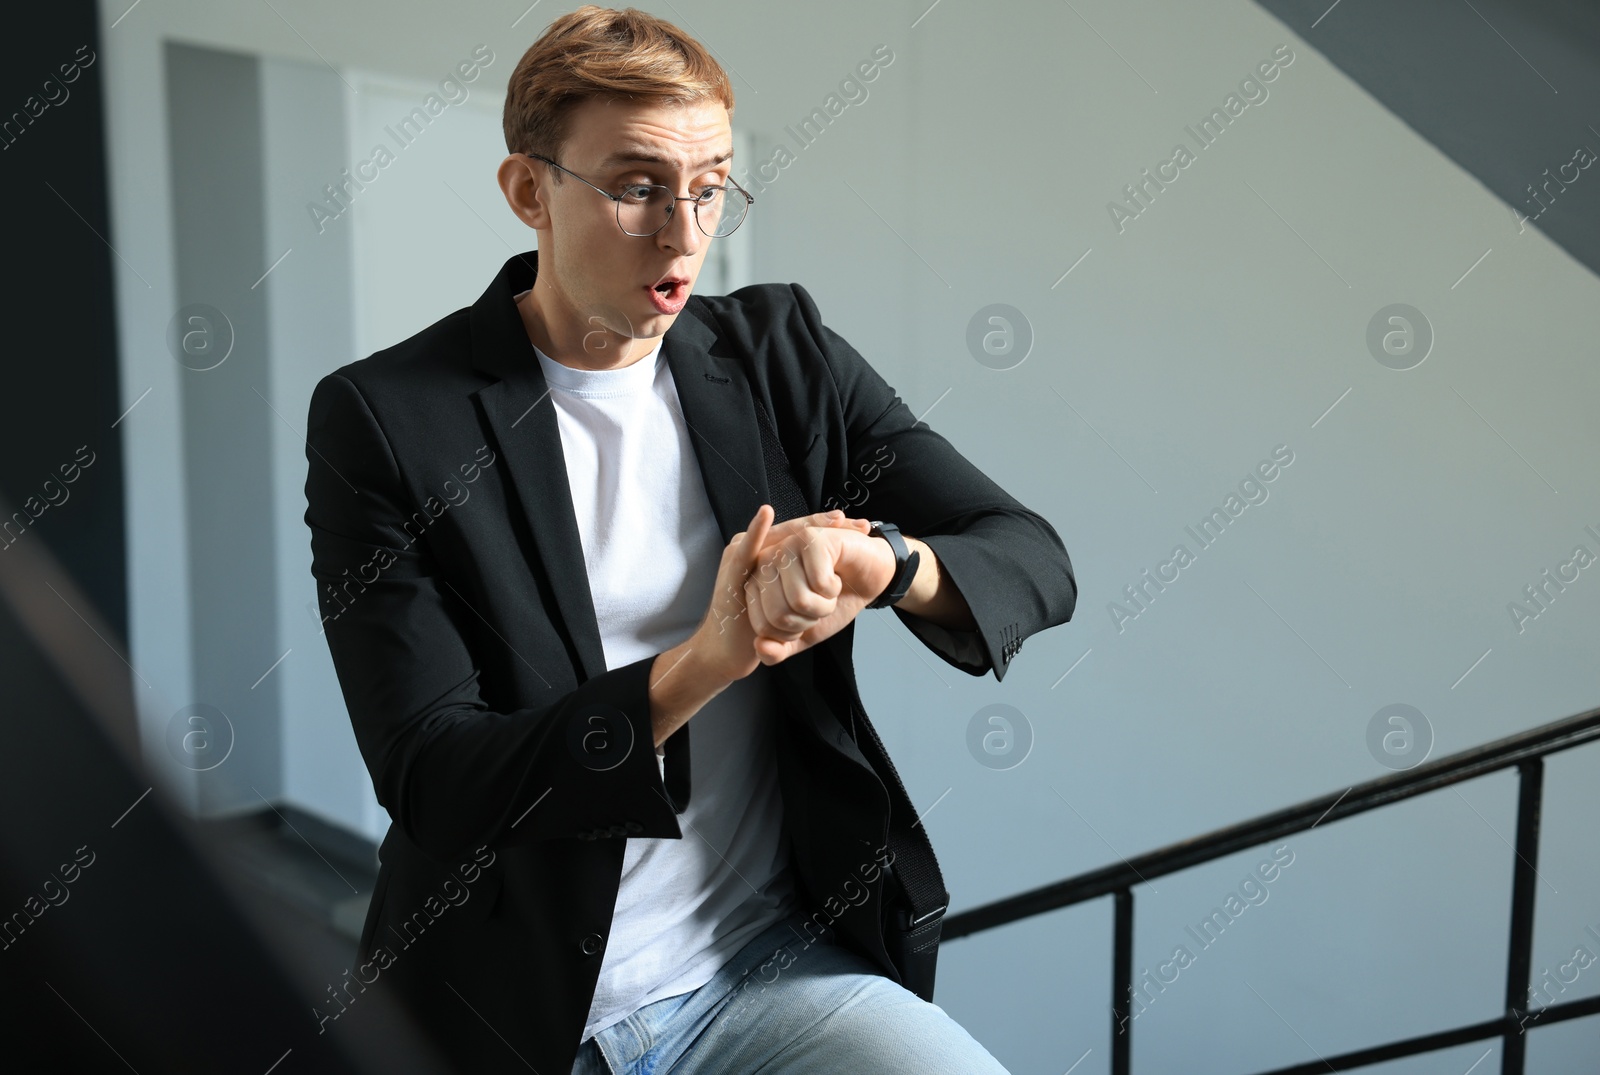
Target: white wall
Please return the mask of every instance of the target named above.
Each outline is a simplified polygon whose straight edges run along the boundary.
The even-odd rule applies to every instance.
[[[322,196],[321,186],[339,177],[331,162],[348,160],[350,139],[345,106],[348,91],[340,76],[321,65],[271,57],[262,64],[265,155],[268,173],[266,216],[270,257],[284,259],[261,284],[268,289],[271,331],[274,467],[272,489],[276,541],[273,560],[282,663],[277,670],[283,698],[280,791],[285,800],[378,840],[388,825],[357,749],[321,626],[312,577],[309,532],[304,522],[306,463],[304,428],[309,398],[317,380],[355,353],[356,320],[353,242],[348,228],[314,226],[308,204]]]
[[[1433,758],[1595,705],[1594,653],[1600,589],[1586,571],[1520,634],[1506,608],[1580,544],[1600,553],[1594,425],[1597,281],[1252,3],[905,4],[644,5],[704,36],[730,70],[756,158],[785,141],[794,159],[756,194],[753,278],[805,283],[830,322],[966,455],[1056,525],[1073,557],[1082,593],[1075,622],[1031,639],[1003,684],[961,676],[917,646],[890,616],[869,617],[857,634],[864,699],[930,826],[957,911],[1388,772],[1367,750],[1368,721],[1390,702],[1416,705],[1432,724]],[[303,423],[310,376],[400,338],[475,299],[524,232],[493,189],[499,95],[519,53],[563,7],[517,16],[483,8],[444,23],[429,5],[282,3],[299,37],[264,6],[142,5],[106,36],[126,404],[154,385],[126,426],[135,665],[166,701],[143,700],[149,732],[187,700],[185,552],[173,364],[162,348],[172,265],[157,44],[165,34],[323,69],[319,52],[356,87],[346,144],[370,149],[362,126],[388,116],[483,42],[496,54],[467,107],[448,113],[362,197],[349,220],[355,269],[349,351],[328,344],[276,387],[290,422]],[[1491,1016],[1501,1008],[1516,788],[1507,773],[1290,839],[1296,860],[1209,950],[1185,937],[1263,855],[1251,853],[1138,888],[1136,974],[1187,943],[1197,957],[1134,1024],[1140,1070],[1253,1070]],[[1100,902],[945,946],[938,999],[1016,1072],[1108,1070],[1109,907]],[[1556,967],[1600,925],[1600,875],[1587,830],[1600,805],[1592,746],[1550,762],[1534,968]],[[324,651],[308,640],[287,659],[285,791],[333,818],[377,831],[353,743],[310,756],[345,735]],[[1105,207],[1282,44],[1295,58],[1231,127],[1119,234]],[[1381,366],[1365,343],[1369,320],[1395,302],[1420,308],[1436,334],[1428,360],[1404,372]],[[311,590],[294,501],[304,470],[285,434],[279,478],[281,605],[301,613]],[[968,753],[967,725],[982,706],[1002,701],[1022,711],[1035,740],[1023,764],[997,772]],[[1035,336],[1028,360],[1008,371],[986,368],[967,350],[968,321],[994,302],[1019,308]],[[787,132],[880,44],[895,58],[814,145],[800,149]],[[1281,444],[1295,455],[1255,504],[1204,550],[1186,533]],[[1183,542],[1196,559],[1121,631],[1107,607]],[[1533,1033],[1530,1071],[1556,1071],[1598,1040],[1593,1018]],[[1440,1058],[1372,1071],[1465,1071],[1488,1045]],[[268,279],[293,310],[290,261]],[[1558,999],[1600,991],[1593,969]]]

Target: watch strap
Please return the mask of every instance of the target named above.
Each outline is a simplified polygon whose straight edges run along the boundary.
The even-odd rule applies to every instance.
[[[888,541],[896,556],[896,574],[881,595],[864,607],[874,609],[892,606],[902,599],[909,590],[920,562],[920,552],[911,550],[896,524],[873,520],[870,536],[881,537]]]

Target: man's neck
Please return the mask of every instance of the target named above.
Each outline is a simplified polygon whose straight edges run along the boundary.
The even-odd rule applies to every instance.
[[[654,351],[661,338],[640,339],[622,336],[606,328],[597,326],[585,330],[573,340],[560,340],[553,338],[548,328],[549,323],[536,281],[534,288],[515,301],[526,332],[533,346],[554,361],[571,368],[587,370],[607,370],[627,367]]]

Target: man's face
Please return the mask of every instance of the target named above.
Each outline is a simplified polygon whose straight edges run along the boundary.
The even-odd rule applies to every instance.
[[[652,237],[628,236],[617,223],[616,204],[568,174],[556,185],[547,180],[556,170],[545,168],[546,178],[541,184],[549,210],[549,232],[541,230],[539,283],[550,273],[555,308],[544,311],[568,320],[568,331],[580,329],[586,351],[597,352],[607,331],[634,339],[653,339],[665,333],[680,313],[696,282],[711,240],[697,225],[691,202],[678,202],[668,223]],[[728,110],[718,101],[676,106],[590,99],[574,107],[569,138],[554,159],[604,191],[615,194],[632,184],[660,183],[681,197],[697,194],[706,186],[726,184],[731,170],[732,134]],[[677,282],[667,291],[659,287],[666,278]]]

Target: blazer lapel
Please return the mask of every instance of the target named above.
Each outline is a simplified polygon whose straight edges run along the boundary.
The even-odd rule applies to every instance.
[[[531,564],[542,564],[583,680],[605,670],[604,653],[589,587],[556,418],[548,387],[515,305],[514,296],[531,286],[537,269],[536,251],[510,259],[471,310],[473,366],[498,380],[475,393],[497,445],[498,464],[507,474],[532,536]]]
[[[663,344],[704,486],[725,545],[737,533],[746,529],[760,505],[770,501],[756,412],[743,362],[711,326],[710,314],[691,301],[664,338]]]
[[[706,308],[692,300],[684,312],[668,331],[664,343],[706,489],[725,544],[748,526],[757,509],[772,500],[755,404],[744,364],[714,327],[716,321]],[[812,646],[765,670],[774,677],[786,711],[803,715],[824,737],[842,745],[843,733],[839,715],[832,712],[815,688],[817,648]]]

